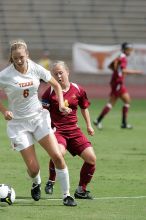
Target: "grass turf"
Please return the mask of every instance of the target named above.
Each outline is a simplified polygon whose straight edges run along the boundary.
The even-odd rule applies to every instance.
[[[94,147],[97,157],[97,168],[93,179],[88,188],[96,198],[92,201],[78,200],[78,207],[66,207],[62,205],[59,183],[56,183],[53,196],[49,196],[45,195],[44,188],[48,173],[48,157],[42,148],[38,145],[36,145],[36,149],[41,168],[42,184],[42,198],[40,201],[36,202],[32,200],[30,195],[31,181],[28,179],[25,166],[19,154],[11,150],[9,141],[6,134],[6,123],[1,114],[0,117],[0,183],[7,183],[14,187],[16,194],[16,201],[11,207],[0,203],[0,220],[7,220],[12,219],[16,220],[25,219],[39,220],[41,219],[46,220],[50,219],[51,220],[57,219],[62,220],[68,218],[72,220],[88,219],[93,220],[144,220],[146,213],[146,197],[140,197],[142,196],[146,196],[146,139],[146,128],[145,124],[146,112],[145,110],[146,106],[145,100],[133,100],[129,115],[129,122],[135,127],[132,130],[120,129],[121,115],[121,109],[122,103],[118,102],[117,104],[104,120],[103,123],[104,128],[101,132],[95,129],[95,133],[94,137],[89,137]],[[70,171],[71,193],[73,194],[78,182],[80,169],[82,165],[82,160],[77,157],[73,158],[68,152],[65,158]],[[91,116],[91,120],[95,119],[106,102],[103,100],[92,100],[90,110]],[[86,133],[85,124],[79,112],[79,123],[85,133]]]

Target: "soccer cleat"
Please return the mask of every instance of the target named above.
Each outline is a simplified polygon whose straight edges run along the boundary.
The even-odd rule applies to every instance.
[[[96,120],[94,120],[93,123],[99,130],[102,130],[103,126],[102,127],[102,123],[101,123]]]
[[[128,124],[122,124],[121,127],[123,129],[132,129],[133,128],[132,125]]]
[[[65,197],[63,200],[63,204],[66,206],[77,206],[77,204],[73,197],[69,196]]]
[[[41,195],[41,184],[37,184],[33,183],[31,190],[31,195],[34,200],[37,201],[40,199]]]
[[[46,182],[45,190],[46,194],[53,194],[53,182],[50,180],[48,180],[47,184]]]
[[[79,192],[76,190],[74,194],[74,197],[78,199],[92,199],[94,198],[90,195],[90,191],[88,191],[84,190],[83,192]]]

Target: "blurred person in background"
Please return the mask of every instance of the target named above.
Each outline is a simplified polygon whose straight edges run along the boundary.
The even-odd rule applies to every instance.
[[[50,70],[50,66],[52,61],[51,60],[49,57],[50,56],[50,52],[47,50],[45,50],[45,52],[44,50],[41,58],[38,63],[43,67],[48,70]]]
[[[131,129],[132,127],[132,125],[128,124],[127,120],[128,112],[130,105],[131,99],[127,89],[125,85],[124,79],[127,74],[142,74],[142,71],[139,70],[127,69],[127,56],[128,56],[132,53],[133,49],[133,45],[129,43],[125,42],[121,45],[121,52],[119,56],[115,59],[112,62],[109,66],[109,68],[113,71],[112,76],[110,83],[111,88],[110,97],[108,102],[103,109],[95,121],[93,122],[95,126],[99,129],[102,129],[102,123],[101,123],[105,116],[108,114],[119,98],[123,101],[124,104],[122,108],[122,119],[121,128],[124,129]]]
[[[52,122],[52,126],[55,130],[55,134],[59,145],[60,150],[63,156],[65,155],[67,150],[74,156],[78,155],[82,160],[83,158],[83,163],[82,167],[80,171],[80,178],[78,186],[74,194],[75,198],[82,199],[92,199],[92,195],[90,193],[86,188],[90,182],[92,178],[95,171],[96,157],[92,146],[90,142],[80,129],[78,125],[77,112],[78,106],[80,107],[82,115],[84,119],[86,124],[86,128],[89,135],[94,135],[94,130],[91,125],[90,117],[88,108],[90,104],[87,97],[86,93],[82,87],[77,84],[69,82],[69,69],[66,63],[62,61],[57,61],[51,65],[51,72],[56,80],[58,81],[62,88],[65,105],[72,109],[72,113],[71,111],[69,115],[65,115],[59,111],[59,104],[54,90],[51,86],[45,92],[42,97],[42,101],[44,108],[47,108],[50,112]],[[53,189],[55,182],[56,174],[53,161],[50,159],[49,166],[49,178],[46,184],[45,191],[48,195],[53,193]]]
[[[69,177],[68,170],[63,157],[59,150],[57,141],[53,131],[51,127],[51,121],[49,111],[43,108],[41,103],[38,98],[38,88],[40,84],[40,79],[44,80],[45,82],[50,84],[56,92],[59,105],[58,111],[62,111],[62,114],[68,114],[72,110],[64,105],[63,97],[61,88],[58,82],[54,78],[49,71],[29,59],[29,54],[26,43],[22,40],[18,40],[11,41],[10,52],[10,65],[0,72],[0,88],[4,90],[7,95],[8,99],[8,108],[1,103],[0,104],[0,111],[3,115],[7,122],[7,132],[12,144],[13,148],[20,153],[24,161],[27,168],[27,171],[32,181],[31,195],[34,200],[37,201],[41,198],[41,186],[40,167],[37,158],[34,145],[35,140],[44,148],[55,164],[55,168],[61,187],[63,200],[63,204],[67,206],[75,206],[76,204],[74,198],[70,196],[69,189]]]

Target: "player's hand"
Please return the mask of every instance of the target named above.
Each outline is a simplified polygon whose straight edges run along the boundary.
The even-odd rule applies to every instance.
[[[93,136],[94,134],[95,133],[93,128],[92,127],[92,126],[88,127],[87,126],[87,131],[89,135]]]
[[[5,110],[4,115],[5,120],[12,120],[13,116],[13,113],[10,111],[6,111]]]
[[[67,115],[72,112],[72,109],[68,107],[62,106],[64,107],[60,107],[59,110],[63,113],[65,114],[63,115]]]

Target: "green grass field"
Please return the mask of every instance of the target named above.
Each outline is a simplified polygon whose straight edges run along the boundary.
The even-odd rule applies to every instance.
[[[92,141],[97,157],[97,167],[95,175],[88,188],[92,191],[95,198],[93,201],[78,200],[78,207],[66,207],[62,205],[59,183],[56,183],[53,196],[47,196],[44,192],[44,188],[48,173],[48,159],[46,154],[40,146],[36,144],[37,154],[40,162],[42,181],[42,198],[40,201],[36,202],[32,200],[30,195],[31,181],[28,179],[25,166],[19,154],[11,150],[9,141],[6,134],[6,122],[0,115],[0,183],[7,183],[14,187],[17,196],[15,202],[11,207],[0,203],[0,220],[41,220],[62,220],[66,219],[73,220],[130,220],[146,220],[146,134],[146,104],[145,100],[133,100],[129,115],[129,122],[134,126],[134,130],[121,130],[120,126],[121,120],[121,109],[122,103],[118,102],[111,112],[103,122],[104,128],[101,132],[95,129],[95,137],[88,137]],[[77,157],[73,158],[70,154],[66,154],[66,161],[70,170],[71,192],[73,194],[78,183],[80,168],[83,162]],[[102,100],[92,100],[90,110],[92,121],[97,115],[106,102]],[[86,133],[85,125],[79,114],[79,122],[85,133]]]

